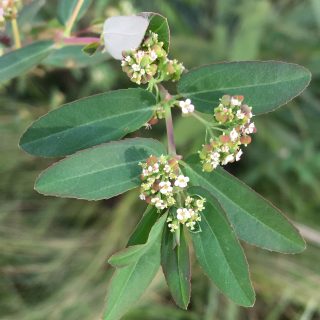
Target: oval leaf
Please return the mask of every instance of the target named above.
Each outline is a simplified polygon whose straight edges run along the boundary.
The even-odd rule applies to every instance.
[[[168,52],[169,52],[170,40],[170,32],[169,25],[167,20],[168,19],[163,16],[159,14],[155,13],[145,12],[146,13],[141,13],[148,18],[150,22],[148,28],[146,32],[148,33],[149,30],[153,32],[158,34],[158,39],[159,41],[164,43],[163,48]]]
[[[161,263],[164,274],[169,288],[172,296],[174,300],[179,307],[186,310],[190,301],[191,287],[190,280],[191,276],[189,252],[188,246],[186,242],[183,230],[181,230],[180,235],[180,241],[179,245],[175,245],[174,237],[174,233],[170,232],[169,228],[166,226],[163,232],[161,250]]]
[[[236,62],[213,64],[195,69],[183,75],[178,85],[178,92],[185,97],[190,98],[198,111],[206,113],[213,113],[214,108],[219,105],[219,98],[225,94],[236,95],[244,95],[246,104],[252,106],[255,115],[272,111],[278,107],[285,104],[301,93],[308,85],[311,79],[311,75],[309,71],[303,67],[295,64],[272,61],[261,62],[255,61],[249,61],[247,62]]]
[[[57,12],[59,21],[65,26],[71,17],[76,7],[79,0],[59,0]],[[85,14],[89,7],[91,3],[91,0],[84,0],[77,17],[76,20],[77,21]]]
[[[43,61],[43,64],[50,66],[61,68],[81,68],[97,64],[110,58],[109,54],[98,52],[93,56],[89,56],[82,51],[83,46],[75,45],[70,46],[66,46],[55,50]]]
[[[305,243],[299,233],[280,211],[270,203],[245,184],[221,168],[217,168],[211,174],[203,172],[198,156],[196,155],[187,160],[188,165],[183,169],[186,175],[189,175],[192,185],[201,185],[213,194],[219,201],[223,207],[239,238],[249,243],[269,250],[286,253],[297,253],[303,251],[305,247]]]
[[[127,246],[130,246],[138,244],[144,244],[147,240],[149,234],[152,227],[158,218],[159,217],[159,213],[157,209],[153,206],[150,205],[146,210],[143,216],[136,227],[129,240]]]
[[[60,161],[42,173],[36,182],[35,188],[37,191],[46,195],[51,195],[63,197],[78,198],[89,200],[96,200],[107,199],[122,193],[136,187],[140,184],[140,179],[141,169],[138,162],[145,161],[148,156],[152,155],[159,156],[165,153],[164,146],[154,139],[135,138],[121,141],[108,143],[83,151],[77,153]]]
[[[139,245],[139,249],[143,250],[143,254],[137,255],[137,260],[128,259],[130,260],[128,265],[118,268],[112,278],[108,290],[106,302],[106,310],[103,319],[106,320],[116,320],[121,318],[131,307],[135,305],[155,276],[160,266],[160,249],[162,232],[167,215],[163,215],[153,227],[151,230],[147,243],[143,245]],[[128,247],[126,251],[131,250]]]
[[[8,53],[0,57],[0,83],[2,83],[12,79],[26,72],[31,69],[42,61],[53,49],[53,42],[49,41],[40,41]]]
[[[109,18],[105,21],[103,30],[104,40],[105,46],[107,51],[116,59],[121,60],[123,56],[122,52],[138,48],[142,41],[144,37],[149,24],[149,19],[145,17],[141,16],[117,16]]]
[[[199,187],[193,187],[189,189],[189,193],[195,195],[199,195],[206,198],[205,209],[201,213],[201,219],[200,223],[201,232],[191,233],[191,235],[194,246],[196,256],[199,263],[207,275],[223,293],[236,303],[240,305],[248,307],[253,305],[255,300],[255,295],[250,281],[248,267],[243,250],[240,245],[232,228],[225,217],[223,209],[215,198],[207,191]]]
[[[20,146],[29,153],[35,155],[49,157],[68,155],[80,150],[106,142],[118,139],[129,133],[138,129],[151,118],[156,101],[154,96],[150,93],[142,89],[128,89],[113,91],[89,97],[67,104],[49,113],[33,123],[29,129],[25,132],[20,141]]]

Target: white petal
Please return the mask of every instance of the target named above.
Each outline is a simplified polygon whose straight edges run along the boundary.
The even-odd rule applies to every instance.
[[[149,24],[149,19],[145,17],[139,16],[115,16],[107,19],[104,23],[103,33],[106,50],[116,59],[121,60],[122,58],[122,52],[138,48],[142,41]]]

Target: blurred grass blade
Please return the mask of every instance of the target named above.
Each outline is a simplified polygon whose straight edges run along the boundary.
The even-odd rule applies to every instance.
[[[210,192],[200,187],[190,187],[189,194],[194,195],[198,195],[206,199],[205,208],[201,213],[201,220],[199,223],[202,232],[190,233],[193,241],[196,256],[199,263],[208,276],[224,294],[237,304],[248,307],[253,305],[255,300],[255,294],[250,281],[248,266],[244,253],[238,241],[232,228],[226,218],[223,210],[218,201],[214,198]]]
[[[58,5],[57,11],[59,22],[60,20],[61,24],[66,25],[76,7],[79,0],[59,0]],[[82,5],[76,20],[77,21],[85,14],[89,7],[92,1],[93,0],[84,0],[84,2]]]
[[[180,233],[180,245],[175,245],[174,239],[175,235],[171,232],[167,226],[164,228],[161,249],[161,265],[171,294],[176,304],[183,309],[187,309],[190,300],[191,290],[191,274],[189,252],[188,244],[186,242],[183,230]]]
[[[119,139],[131,132],[135,131],[143,126],[152,116],[156,102],[154,95],[142,89],[126,89],[113,91],[84,98],[70,103],[50,112],[36,121],[29,127],[20,140],[20,146],[27,152],[34,155],[48,157],[65,156],[80,150],[97,145],[101,143]]]
[[[305,68],[295,64],[273,61],[266,61],[262,62],[254,61],[245,61],[243,62],[234,62],[213,64],[194,69],[183,75],[178,84],[178,92],[185,97],[190,98],[198,111],[206,113],[212,113],[215,107],[219,106],[219,98],[225,94],[236,95],[243,95],[245,98],[245,103],[251,106],[255,115],[272,111],[278,107],[285,104],[301,93],[308,85],[311,79],[311,73]]]
[[[139,162],[145,161],[146,158],[151,155],[159,156],[165,153],[164,146],[154,139],[134,138],[100,145],[90,149],[79,152],[53,165],[41,174],[35,184],[35,189],[40,193],[47,195],[94,200],[108,199],[138,186],[140,183],[141,168],[139,166]]]
[[[139,245],[139,247],[142,251],[135,261],[130,260],[130,264],[123,267],[117,268],[111,280],[108,291],[106,302],[106,310],[103,317],[104,320],[116,320],[121,318],[131,307],[135,305],[155,276],[160,266],[160,251],[162,231],[166,220],[166,215],[163,215],[153,227],[150,232],[147,243],[143,245]],[[131,251],[133,247],[128,247],[125,252]]]
[[[239,238],[246,241],[251,244],[270,250],[286,253],[297,253],[305,250],[305,243],[299,233],[287,219],[282,214],[278,209],[242,182],[221,168],[216,169],[210,173],[203,172],[198,156],[194,155],[187,160],[188,165],[183,169],[186,175],[188,175],[193,185],[201,185],[213,194],[219,201],[223,207]]]
[[[39,41],[16,50],[10,52],[0,57],[0,83],[2,83],[11,80],[11,79],[23,74],[31,69],[42,61],[53,49],[53,41]]]

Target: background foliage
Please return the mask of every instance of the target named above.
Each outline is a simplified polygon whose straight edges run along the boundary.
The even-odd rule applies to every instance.
[[[120,13],[125,14],[142,11],[156,11],[168,17],[172,33],[171,52],[189,68],[215,61],[227,60],[272,59],[299,63],[309,68],[313,74],[313,81],[305,93],[289,105],[272,114],[260,117],[256,122],[258,132],[239,165],[232,165],[228,169],[273,202],[297,222],[308,242],[308,248],[304,253],[294,256],[268,253],[245,245],[258,298],[253,309],[243,309],[224,299],[197,269],[193,270],[193,295],[189,312],[177,310],[169,298],[162,274],[158,275],[136,310],[127,315],[124,319],[205,319],[320,319],[320,223],[319,214],[320,182],[319,178],[320,166],[319,137],[320,101],[319,77],[320,73],[320,9],[318,0],[215,0],[108,1],[97,0],[92,2],[88,13],[80,22],[80,26],[86,27],[86,22]],[[43,197],[33,191],[33,183],[39,171],[47,167],[51,160],[35,159],[17,148],[19,137],[32,120],[63,103],[96,93],[130,86],[117,61],[99,58],[93,63],[84,58],[80,60],[67,58],[61,54],[49,57],[46,65],[0,88],[0,147],[1,151],[0,164],[0,317],[7,320],[20,319],[34,320],[41,319],[96,319],[100,317],[111,268],[105,261],[113,253],[124,246],[140,216],[143,204],[138,201],[136,190],[108,201],[90,202]],[[202,142],[203,134],[200,127],[194,120],[176,117],[177,148],[185,153],[195,151]],[[48,18],[54,26],[57,9],[55,2],[38,1],[40,10],[36,17],[25,18],[23,30],[27,31],[32,20],[40,29]],[[148,136],[158,135],[162,128],[162,124],[154,127]],[[63,60],[66,68],[53,69],[59,59]],[[74,56],[79,56],[79,51],[73,51]]]

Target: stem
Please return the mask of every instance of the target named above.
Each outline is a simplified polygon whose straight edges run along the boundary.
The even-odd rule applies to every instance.
[[[68,20],[64,34],[65,37],[69,37],[71,33],[71,31],[78,15],[82,6],[84,2],[84,0],[78,0],[78,1],[74,10],[69,20]]]
[[[165,114],[166,126],[167,133],[168,147],[168,153],[171,155],[175,156],[176,154],[176,148],[174,138],[174,134],[173,123],[172,119],[171,108],[167,106]]]
[[[86,45],[95,42],[99,42],[100,40],[100,38],[94,37],[71,37],[67,38],[63,38],[63,43],[69,45]]]
[[[171,155],[176,156],[176,147],[174,139],[174,134],[173,123],[172,119],[171,108],[170,106],[166,106],[165,113],[166,128],[167,132],[168,148],[168,153]],[[163,97],[162,97],[165,101],[169,101],[172,97],[168,91],[163,85],[159,84],[155,85],[157,86],[159,90]]]
[[[21,48],[21,43],[19,30],[17,21],[15,18],[11,20],[12,28],[14,37],[15,47],[17,49]]]

